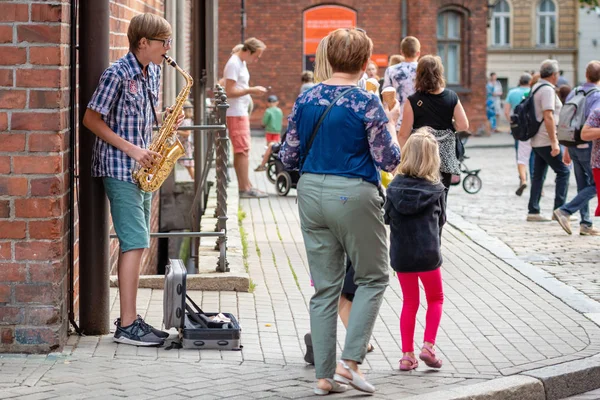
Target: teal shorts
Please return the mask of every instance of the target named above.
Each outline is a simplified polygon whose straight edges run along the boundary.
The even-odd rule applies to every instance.
[[[103,182],[106,193],[110,203],[110,207],[114,228],[119,240],[120,246],[120,251],[123,253],[131,250],[149,248],[150,221],[152,193],[148,193],[141,190],[133,183],[123,181],[108,177],[104,177]]]

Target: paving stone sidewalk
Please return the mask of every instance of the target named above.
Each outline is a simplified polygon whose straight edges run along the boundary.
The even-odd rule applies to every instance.
[[[236,313],[243,329],[243,351],[201,351],[159,348],[140,348],[113,343],[110,335],[99,337],[71,337],[63,352],[44,356],[0,355],[0,398],[63,399],[132,397],[137,398],[216,398],[306,398],[312,396],[314,369],[304,363],[304,335],[309,329],[308,303],[312,292],[295,200],[295,189],[286,197],[276,197],[274,188],[262,173],[251,176],[258,187],[270,193],[269,199],[242,200],[240,204],[245,216],[241,225],[247,236],[248,269],[255,286],[254,293],[216,292],[189,292],[204,310],[218,310]],[[456,229],[447,224],[443,240],[445,297],[444,312],[437,345],[445,366],[437,373],[422,367],[410,373],[401,373],[397,368],[400,356],[399,315],[402,303],[402,295],[396,278],[392,275],[372,338],[376,351],[369,354],[363,367],[379,390],[373,398],[392,399],[473,384],[545,366],[588,357],[600,352],[600,327],[537,285]],[[160,326],[162,318],[162,290],[141,289],[139,294],[138,311],[152,324]],[[417,346],[423,336],[424,308],[419,313],[416,336]],[[111,317],[118,317],[118,293],[111,290]],[[261,141],[254,138],[253,166],[260,155]],[[341,322],[338,326],[338,347],[341,352],[345,333]],[[351,391],[338,397],[355,397],[357,392]],[[474,196],[470,200],[475,204],[480,200]],[[452,192],[450,204],[457,198]]]

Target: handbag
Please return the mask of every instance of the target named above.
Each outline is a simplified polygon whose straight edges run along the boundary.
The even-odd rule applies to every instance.
[[[456,154],[456,158],[460,161],[462,160],[465,154],[465,150],[463,142],[461,141],[459,136],[457,132],[455,135],[455,144],[456,142],[455,148]]]

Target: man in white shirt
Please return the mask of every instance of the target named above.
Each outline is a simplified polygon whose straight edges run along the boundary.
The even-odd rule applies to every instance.
[[[564,164],[557,136],[558,117],[562,104],[556,95],[555,88],[559,75],[559,69],[557,60],[546,60],[541,63],[540,70],[540,79],[532,88],[531,92],[534,102],[536,117],[538,121],[543,120],[537,134],[531,138],[531,145],[535,153],[534,172],[529,200],[527,221],[549,221],[549,219],[541,215],[539,204],[542,188],[548,168],[549,166],[556,174],[556,184],[554,204],[553,210],[559,208],[565,203],[567,195],[570,171],[568,167]]]

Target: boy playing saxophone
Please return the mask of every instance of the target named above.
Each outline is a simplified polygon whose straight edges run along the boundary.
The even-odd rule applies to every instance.
[[[152,124],[157,117],[153,108],[157,105],[163,57],[171,47],[171,27],[165,19],[153,14],[148,13],[135,16],[131,21],[127,33],[130,49],[128,53],[105,70],[84,115],[83,124],[96,135],[92,159],[92,176],[101,178],[109,201],[113,223],[120,243],[120,251],[118,263],[118,274],[120,305],[120,316],[115,323],[116,327],[114,341],[139,346],[161,346],[169,334],[149,326],[136,312],[136,301],[141,261],[144,249],[149,247],[149,233],[152,194],[144,192],[135,184],[131,173],[136,163],[148,169],[161,158],[159,154],[147,149],[152,139]],[[176,129],[183,121],[183,111],[176,124]]]

